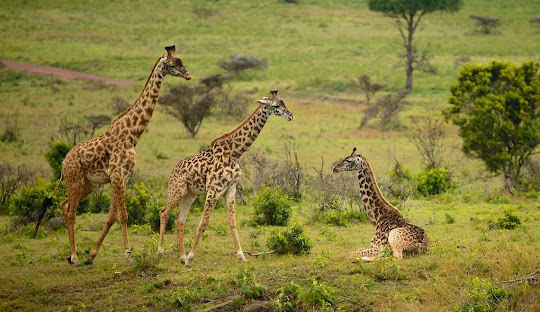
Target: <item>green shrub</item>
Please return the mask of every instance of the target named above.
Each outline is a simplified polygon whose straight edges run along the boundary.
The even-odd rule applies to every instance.
[[[151,227],[154,231],[160,231],[160,216],[159,211],[165,207],[159,203],[156,203],[149,206],[146,212],[145,219],[146,221]],[[178,209],[173,209],[166,224],[166,230],[169,231],[173,228],[176,215]]]
[[[145,222],[145,215],[152,202],[151,196],[147,188],[143,182],[135,183],[132,189],[128,189],[125,195],[125,201],[126,207],[128,214],[128,224],[141,224]]]
[[[454,311],[459,312],[487,312],[503,310],[511,310],[518,304],[514,294],[488,280],[485,280],[475,276],[471,281],[468,282],[464,289],[465,297],[462,303],[454,307]]]
[[[247,266],[242,268],[237,277],[237,286],[239,286],[243,295],[244,295],[246,299],[258,299],[263,297],[264,288],[256,279],[252,272],[253,268]]]
[[[291,206],[292,202],[287,196],[278,189],[274,190],[268,187],[263,186],[257,195],[254,200],[255,216],[254,222],[257,224],[280,225],[286,225],[290,217],[292,210]]]
[[[334,301],[333,296],[336,291],[332,288],[321,283],[318,283],[314,277],[311,284],[304,288],[303,288],[299,297],[300,301],[305,304],[313,306],[323,306],[332,305]]]
[[[45,157],[50,166],[52,170],[54,175],[54,179],[59,179],[61,175],[62,167],[62,162],[67,154],[71,148],[66,142],[62,141],[55,141],[45,153]]]
[[[511,203],[511,199],[508,197],[499,194],[495,194],[493,195],[489,195],[487,198],[487,202],[493,204],[509,204]]]
[[[447,224],[451,224],[455,223],[455,220],[453,216],[448,213],[446,213],[445,216],[446,222]]]
[[[295,225],[290,228],[283,231],[273,230],[267,242],[267,247],[273,250],[279,254],[293,254],[298,255],[305,254],[309,254],[311,250],[312,246],[311,242],[309,238],[303,234],[304,230],[300,225]]]
[[[12,197],[11,203],[9,208],[11,216],[17,216],[17,224],[24,225],[36,221],[38,213],[42,206],[43,201],[46,197],[50,196],[57,185],[57,182],[48,182],[39,177],[33,184],[21,188],[18,194]],[[48,208],[44,220],[48,220],[56,216],[61,216],[62,214],[59,204],[66,196],[65,186],[62,185],[54,197],[52,206]]]
[[[111,202],[111,198],[109,194],[100,190],[96,190],[87,197],[87,198],[80,203],[78,209],[77,213],[85,213],[89,212],[92,213],[100,213],[108,210]]]
[[[293,281],[290,281],[289,283],[279,288],[276,293],[276,297],[271,301],[271,305],[275,310],[280,311],[288,311],[292,310],[297,307],[298,303],[298,299],[300,294],[300,286]]]
[[[450,176],[448,170],[444,168],[436,168],[434,169],[425,169],[420,172],[415,176],[416,184],[416,190],[424,196],[437,195],[446,192],[451,186]]]
[[[489,221],[489,228],[492,229],[510,229],[508,230],[514,229],[521,224],[520,218],[513,214],[511,210],[507,209],[506,208],[503,215],[497,218],[497,220],[493,221],[494,220]]]

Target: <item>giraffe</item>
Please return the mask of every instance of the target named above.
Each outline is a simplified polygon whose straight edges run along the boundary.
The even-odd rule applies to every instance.
[[[102,135],[74,146],[68,153],[62,163],[62,173],[59,183],[64,179],[66,183],[68,196],[60,205],[65,218],[70,242],[70,255],[67,260],[76,266],[80,265],[76,251],[74,228],[77,206],[86,197],[99,185],[111,183],[113,194],[108,217],[101,234],[86,260],[86,264],[92,264],[105,237],[117,218],[121,225],[127,261],[131,261],[131,253],[127,230],[127,221],[128,217],[125,204],[124,193],[127,183],[136,162],[136,156],[135,147],[149,123],[155,108],[165,75],[171,75],[189,80],[193,78],[186,69],[175,51],[175,46],[169,46],[165,48],[167,52],[158,58],[140,96],[128,109],[113,120],[109,128]],[[40,216],[42,218],[46,208],[52,201],[54,194],[45,199]],[[35,230],[37,233],[40,217]]]
[[[235,202],[236,186],[241,176],[241,170],[236,160],[251,146],[260,133],[270,115],[282,116],[289,121],[293,120],[293,115],[278,95],[278,90],[272,90],[270,96],[257,101],[259,104],[249,117],[232,130],[218,137],[212,141],[209,147],[197,154],[180,161],[171,174],[168,189],[168,199],[165,207],[160,212],[160,238],[158,248],[158,254],[163,254],[164,250],[163,246],[165,227],[172,210],[179,206],[179,211],[175,220],[181,262],[186,266],[190,266],[200,239],[208,224],[210,216],[219,197],[224,195],[229,221],[237,256],[240,261],[246,262],[240,243],[236,227],[235,210]],[[189,209],[197,196],[206,194],[206,199],[202,217],[198,227],[198,231],[188,256],[185,255],[183,236],[185,223]]]
[[[367,215],[370,221],[375,228],[376,233],[371,242],[372,249],[359,249],[348,254],[348,258],[355,258],[359,256],[365,261],[371,261],[376,260],[385,245],[390,245],[396,258],[403,259],[403,252],[415,253],[421,253],[429,251],[429,244],[427,235],[423,229],[417,226],[410,224],[404,219],[399,210],[388,202],[381,193],[376,181],[370,165],[365,157],[360,154],[356,154],[356,148],[354,148],[352,153],[334,167],[333,172],[336,173],[342,171],[354,171],[358,170],[358,177],[362,202]]]

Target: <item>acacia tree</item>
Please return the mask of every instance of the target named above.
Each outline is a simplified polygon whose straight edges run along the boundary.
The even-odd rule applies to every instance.
[[[510,192],[512,188],[519,188],[522,175],[521,170],[532,154],[539,153],[540,139],[540,63],[528,62],[518,66],[505,62],[494,61],[486,65],[465,65],[458,78],[458,84],[451,87],[450,107],[444,112],[446,118],[460,127],[459,134],[463,139],[463,149],[465,153],[482,160],[490,171],[494,173],[504,173],[504,189]]]
[[[383,14],[394,19],[403,42],[403,46],[406,51],[404,55],[405,61],[405,69],[407,78],[406,83],[406,90],[412,91],[413,85],[413,73],[416,69],[427,72],[435,73],[435,68],[429,64],[425,51],[419,52],[413,40],[416,30],[421,20],[424,15],[438,11],[445,12],[453,12],[458,10],[462,4],[462,0],[369,0],[369,10],[385,13]]]

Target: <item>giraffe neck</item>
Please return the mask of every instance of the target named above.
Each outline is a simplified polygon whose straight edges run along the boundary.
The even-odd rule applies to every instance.
[[[238,126],[230,132],[224,134],[213,141],[211,145],[223,143],[222,144],[232,160],[238,159],[254,142],[260,133],[268,118],[271,114],[269,110],[266,106],[258,105],[258,107],[253,111],[251,115]]]
[[[367,215],[373,225],[377,225],[384,219],[395,217],[402,218],[401,214],[398,209],[391,205],[384,197],[380,191],[370,166],[366,159],[364,158],[364,168],[359,170],[358,175],[359,184],[361,197],[362,197],[362,202]]]
[[[160,57],[157,61],[151,73],[141,94],[137,99],[125,112],[120,115],[112,122],[111,129],[113,134],[127,137],[130,142],[135,146],[148,125],[154,111],[162,85],[163,80],[165,75],[163,73],[163,64]]]

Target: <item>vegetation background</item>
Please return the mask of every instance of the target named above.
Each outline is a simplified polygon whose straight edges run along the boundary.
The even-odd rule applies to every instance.
[[[414,91],[406,99],[410,103],[400,115],[401,126],[381,132],[375,120],[358,130],[365,104],[355,81],[363,73],[386,86],[384,93],[402,89],[406,78],[398,56],[403,52],[392,20],[368,9],[367,1],[300,0],[296,3],[275,0],[253,1],[23,1],[0,1],[0,49],[2,58],[136,81],[131,88],[86,81],[65,81],[49,76],[31,75],[0,68],[1,124],[17,130],[18,140],[0,143],[0,158],[13,166],[24,165],[41,172],[47,180],[54,176],[44,156],[64,118],[75,121],[92,114],[113,115],[113,97],[122,97],[131,103],[139,94],[154,63],[166,45],[174,44],[189,72],[197,78],[224,72],[215,64],[238,54],[268,59],[266,70],[242,72],[229,81],[229,87],[253,100],[247,110],[255,109],[255,100],[277,88],[295,117],[294,122],[272,117],[244,159],[261,152],[271,161],[287,159],[285,144],[295,143],[299,163],[306,176],[316,177],[323,157],[325,175],[333,162],[346,155],[355,147],[368,158],[382,185],[389,181],[396,160],[412,174],[422,170],[421,158],[410,138],[413,120],[440,112],[448,103],[450,85],[455,84],[462,62],[485,63],[493,59],[519,63],[539,60],[540,26],[529,21],[540,14],[539,1],[469,0],[454,14],[433,14],[425,16],[416,36],[420,46],[427,49],[438,74],[415,72]],[[154,258],[154,235],[146,227],[132,226],[130,232],[138,259],[134,267],[128,267],[121,255],[121,236],[117,229],[110,232],[94,267],[74,268],[66,265],[67,239],[66,229],[45,232],[40,240],[28,239],[24,230],[2,232],[0,266],[1,310],[46,308],[52,310],[203,309],[245,290],[239,279],[263,285],[266,300],[277,300],[280,289],[293,280],[315,298],[309,309],[434,311],[460,309],[477,300],[494,299],[487,309],[538,311],[540,294],[538,286],[496,284],[538,271],[540,210],[537,191],[510,197],[501,194],[502,178],[489,175],[480,161],[463,156],[456,127],[446,125],[444,162],[456,186],[447,193],[428,198],[415,194],[399,204],[410,223],[425,226],[433,246],[429,254],[396,262],[391,257],[374,264],[351,263],[343,257],[349,251],[368,245],[374,230],[364,220],[341,227],[314,221],[311,214],[318,203],[308,198],[293,205],[292,223],[302,223],[314,246],[309,256],[267,256],[248,259],[248,268],[234,260],[225,211],[218,209],[213,215],[207,237],[200,246],[192,270],[179,265],[173,234],[167,234],[167,254],[160,260]],[[164,201],[168,174],[180,159],[198,152],[218,135],[233,128],[243,118],[213,115],[204,120],[200,131],[193,139],[178,121],[159,108],[139,144],[135,178],[151,180],[153,196]],[[238,204],[241,241],[246,251],[262,250],[272,227],[250,226],[254,208],[247,197],[247,205]],[[83,214],[77,220],[78,249],[83,254],[93,245],[106,216],[102,214]],[[487,15],[502,19],[497,31],[488,35],[477,32],[469,15]],[[514,230],[490,228],[489,221],[504,216],[504,210],[520,217],[522,224]],[[163,93],[176,84],[194,84],[167,76]],[[194,211],[188,218],[188,229],[198,223],[200,212]],[[11,218],[1,215],[0,220],[7,229]],[[343,175],[340,184],[355,178]]]

